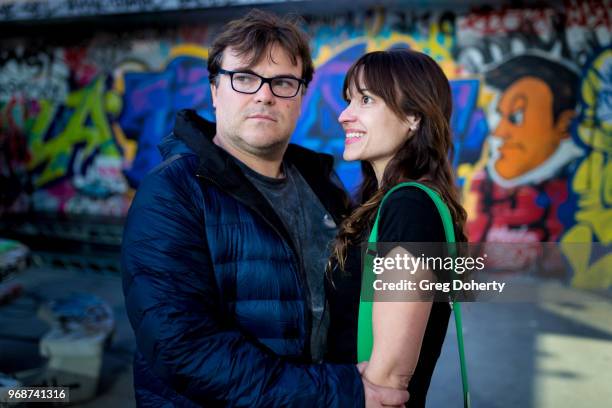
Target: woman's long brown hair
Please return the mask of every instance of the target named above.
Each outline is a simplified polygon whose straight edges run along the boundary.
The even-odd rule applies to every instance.
[[[370,52],[364,55],[351,66],[344,81],[343,92],[345,96],[350,89],[365,89],[384,100],[388,107],[402,120],[408,115],[415,115],[421,119],[418,128],[399,149],[386,167],[379,187],[373,168],[369,162],[361,161],[363,181],[358,191],[359,206],[344,220],[334,243],[329,266],[336,260],[340,269],[344,270],[348,244],[359,244],[364,238],[364,232],[371,227],[384,194],[397,184],[404,181],[418,181],[434,189],[448,206],[453,220],[457,227],[457,241],[468,241],[463,230],[467,215],[460,203],[459,193],[455,185],[451,163],[453,150],[450,125],[452,102],[449,82],[438,64],[426,54],[406,49]]]

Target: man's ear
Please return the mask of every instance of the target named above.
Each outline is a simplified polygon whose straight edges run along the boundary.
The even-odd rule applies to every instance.
[[[213,108],[216,108],[216,94],[217,88],[215,84],[214,83],[210,83],[210,89],[212,101],[212,104]]]
[[[575,115],[575,111],[569,109],[561,112],[558,116],[554,126],[556,132],[560,137],[562,139],[569,137],[569,127],[571,122]]]

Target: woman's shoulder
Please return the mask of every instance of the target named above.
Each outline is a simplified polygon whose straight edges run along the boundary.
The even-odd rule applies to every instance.
[[[426,192],[419,188],[415,187],[403,187],[390,194],[385,201],[380,213],[396,213],[404,218],[405,217],[418,219],[418,217],[425,215],[437,215],[438,213],[436,205]]]
[[[392,192],[382,205],[380,216],[379,241],[396,242],[419,242],[432,242],[445,241],[441,217],[434,202],[426,192],[416,187],[405,187]]]

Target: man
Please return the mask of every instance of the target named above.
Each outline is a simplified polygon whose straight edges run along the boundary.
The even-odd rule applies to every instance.
[[[136,335],[137,347],[134,366],[136,399],[140,406],[239,406],[258,407],[287,406],[362,406],[366,400],[372,406],[403,404],[408,396],[403,391],[380,388],[362,380],[356,366],[319,363],[324,352],[326,320],[323,291],[324,266],[328,255],[326,246],[348,207],[344,192],[335,181],[331,158],[288,143],[300,112],[302,96],[314,73],[306,37],[294,24],[257,10],[228,24],[211,47],[208,66],[217,129],[190,110],[179,113],[173,133],[159,146],[165,161],[146,177],[137,193],[127,218],[122,251],[122,263],[127,311]]]
[[[478,203],[475,217],[468,225],[469,241],[522,242],[556,241],[564,230],[559,216],[560,208],[568,199],[568,187],[569,167],[582,152],[569,137],[569,128],[575,109],[578,77],[574,72],[562,65],[536,55],[522,55],[510,59],[486,74],[486,84],[499,90],[499,98],[495,107],[499,120],[489,139],[490,157],[486,170],[476,174],[472,181],[471,192],[476,194]]]

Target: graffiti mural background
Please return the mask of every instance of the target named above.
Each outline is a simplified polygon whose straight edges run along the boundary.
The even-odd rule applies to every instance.
[[[469,215],[468,232],[471,241],[535,242],[543,241],[611,243],[612,237],[612,46],[612,10],[608,2],[568,1],[558,9],[507,9],[466,13],[379,9],[337,16],[309,18],[304,28],[311,34],[316,76],[306,95],[303,112],[293,137],[295,142],[337,157],[337,171],[350,190],[359,182],[358,164],[342,162],[343,136],[337,118],[345,104],[340,94],[345,71],[364,52],[402,46],[426,52],[439,62],[451,81],[454,103],[452,122],[455,148],[454,164]],[[30,211],[65,215],[124,216],[141,179],[161,160],[156,145],[171,130],[176,111],[192,107],[209,120],[213,118],[206,66],[208,47],[218,26],[192,26],[112,34],[103,31],[75,44],[47,45],[42,39],[22,38],[3,40],[0,50],[0,212],[3,217]],[[612,281],[611,258],[595,259],[587,256],[575,262],[572,282],[578,286],[611,287]]]

